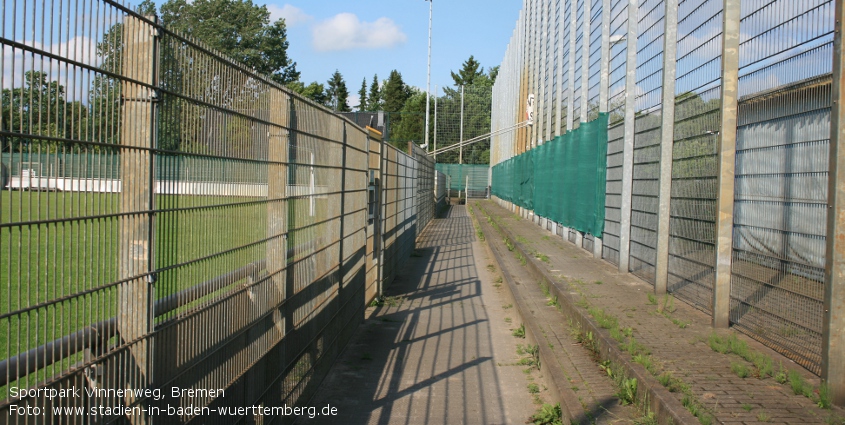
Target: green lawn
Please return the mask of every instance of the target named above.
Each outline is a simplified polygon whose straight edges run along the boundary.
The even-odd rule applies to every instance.
[[[53,192],[28,192],[0,190],[0,225],[0,255],[0,316],[8,316],[0,319],[0,360],[74,332],[86,325],[113,317],[116,313],[119,247],[121,218],[113,215],[120,213],[120,194]],[[161,195],[156,198],[154,265],[157,270],[156,297],[160,298],[266,258],[267,216],[268,207],[263,198]],[[309,200],[288,200],[288,225],[301,229],[290,232],[288,246],[305,243],[327,233],[327,224],[313,225],[331,215],[326,199],[317,199],[315,216],[309,215]],[[39,381],[79,360],[78,355],[26,379],[30,384]],[[20,309],[37,307],[25,313],[14,313]],[[5,388],[0,388],[0,400],[6,396]],[[49,220],[60,221],[53,223],[38,223]]]

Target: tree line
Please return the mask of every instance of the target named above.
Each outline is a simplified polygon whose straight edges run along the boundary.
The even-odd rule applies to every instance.
[[[400,72],[394,68],[383,81],[375,74],[371,80],[363,79],[359,92],[359,105],[349,105],[349,89],[341,72],[337,69],[325,83],[315,81],[305,83],[293,60],[288,55],[287,27],[283,18],[272,22],[267,7],[253,4],[250,0],[167,0],[158,7],[150,0],[145,0],[135,8],[140,15],[158,16],[164,27],[189,37],[226,56],[317,103],[339,112],[360,111],[385,111],[390,114],[391,140],[398,146],[423,139],[426,92],[405,83]],[[73,146],[82,149],[105,149],[104,145],[120,143],[122,81],[107,74],[121,74],[124,60],[123,23],[117,23],[103,33],[96,47],[99,67],[107,72],[95,76],[89,84],[86,98],[70,101],[59,77],[46,71],[27,70],[19,86],[3,89],[2,108],[0,115],[0,140],[4,152],[22,144],[35,145],[53,151]],[[188,120],[192,129],[216,130],[232,139],[249,139],[245,123],[225,122],[226,128],[210,128],[195,105],[177,99],[163,102],[160,112],[171,117],[182,117],[159,126],[161,150],[182,150],[196,135],[187,134]],[[197,79],[210,88],[216,78],[209,65],[204,70],[194,61],[186,60],[185,46],[176,41],[161,46],[160,84],[167,90],[178,92]],[[471,55],[457,72],[452,72],[454,87],[445,88],[445,94],[436,100],[442,108],[450,108],[460,100],[460,85],[493,87],[499,67],[486,70]],[[468,127],[489,129],[490,100],[464,98],[467,118],[482,121]],[[235,97],[247,98],[260,95],[257,90],[251,94],[241,90]],[[208,98],[224,95],[206,87]],[[466,133],[465,139],[476,136]],[[186,62],[192,69],[184,70]]]

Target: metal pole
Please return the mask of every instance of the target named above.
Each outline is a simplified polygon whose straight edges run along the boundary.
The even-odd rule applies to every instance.
[[[717,328],[728,328],[729,322],[732,254],[736,143],[737,129],[737,106],[740,26],[741,11],[740,0],[723,0],[723,30],[721,128],[718,135],[719,166],[716,229],[716,258],[715,279],[713,291],[713,326]]]
[[[462,145],[464,138],[463,134],[464,124],[464,87],[462,84],[461,89],[461,100],[460,123],[460,129],[459,140]],[[459,152],[459,164],[463,164],[463,159],[462,161],[463,153],[463,146],[461,145]]]
[[[668,284],[669,238],[671,187],[675,116],[675,99],[677,44],[678,0],[665,0],[664,62],[663,67],[662,122],[661,132],[658,220],[657,235],[656,259],[655,294],[662,295],[667,292]]]
[[[435,84],[434,109],[434,125],[433,146],[433,150],[436,151],[437,149],[437,107],[438,93],[438,89]],[[437,156],[435,153],[434,159],[436,163]]]
[[[825,284],[822,343],[822,378],[828,385],[833,403],[841,406],[845,404],[845,217],[842,213],[845,209],[845,150],[839,148],[845,139],[845,109],[842,104],[845,100],[845,56],[843,56],[843,41],[842,26],[845,19],[845,0],[836,0],[832,97],[829,184],[828,188],[829,206],[827,221]]]
[[[636,55],[638,12],[638,0],[629,0],[627,8],[628,16],[626,59],[626,99],[624,125],[625,129],[623,147],[623,166],[621,207],[619,261],[619,271],[626,274],[629,270],[632,199],[635,123],[636,83]]]
[[[426,99],[425,133],[425,141],[426,147],[430,149],[432,147],[429,143],[429,126],[430,104],[430,88],[431,66],[432,18],[433,0],[426,0],[430,3],[429,12],[429,23],[428,46],[428,57],[427,76]]]

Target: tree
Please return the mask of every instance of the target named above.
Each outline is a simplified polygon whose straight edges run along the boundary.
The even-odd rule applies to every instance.
[[[368,105],[367,110],[372,111],[376,111],[381,110],[382,103],[381,102],[381,95],[378,77],[376,73],[371,84],[368,98],[369,102]]]
[[[390,142],[403,150],[407,150],[407,141],[413,141],[419,143],[423,142],[424,137],[426,101],[426,93],[418,90],[411,90],[412,92],[401,111],[402,120],[397,124],[391,123]],[[433,128],[433,121],[428,124]]]
[[[476,79],[480,77],[485,76],[484,71],[479,62],[476,61],[472,55],[471,55],[468,60],[464,62],[461,70],[457,74],[454,72],[450,72],[456,86],[469,85],[474,84]]]
[[[491,84],[494,84],[498,75],[500,69],[499,65],[489,68],[487,75],[491,82]]]
[[[388,112],[397,112],[401,111],[410,94],[408,89],[403,80],[401,74],[396,70],[392,70],[384,86],[382,96],[384,110]]]
[[[2,115],[0,119],[0,129],[10,133],[19,133],[20,137],[2,136],[2,150],[17,149],[24,145],[36,146],[47,151],[55,151],[61,148],[73,146],[73,142],[61,142],[43,138],[51,138],[85,140],[89,137],[89,112],[87,107],[80,102],[67,102],[64,86],[55,81],[49,81],[47,72],[27,71],[24,75],[24,86],[2,90]]]
[[[365,111],[368,105],[367,94],[367,82],[365,77],[362,83],[360,90],[358,91],[359,99],[359,104],[357,109],[360,111]]]
[[[196,39],[262,74],[270,75],[272,79],[281,84],[286,84],[298,80],[300,76],[295,63],[286,55],[289,44],[286,35],[286,26],[283,18],[271,23],[270,14],[265,6],[257,6],[250,0],[196,0],[192,2],[185,0],[169,0],[161,6],[162,20],[165,26]]]
[[[328,81],[327,84],[327,95],[332,107],[339,112],[350,112],[351,110],[348,104],[348,90],[345,82],[338,69],[336,70]]]
[[[297,81],[287,84],[287,87],[306,98],[310,99],[321,105],[328,106],[331,99],[327,93],[324,85],[315,81],[306,86],[301,81]]]

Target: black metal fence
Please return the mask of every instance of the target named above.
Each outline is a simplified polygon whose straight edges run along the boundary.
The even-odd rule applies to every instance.
[[[389,177],[383,183],[385,213],[380,227],[368,222],[368,193],[372,144],[383,144],[358,125],[283,89],[271,80],[112,0],[7,3],[0,42],[4,55],[1,125],[3,184],[0,193],[0,395],[4,423],[269,423],[285,416],[277,408],[306,402],[360,322],[369,299],[366,290],[380,273],[369,273],[380,248],[389,247],[392,273],[407,259],[418,232],[432,216],[418,217],[418,211],[433,211],[433,163],[381,148]],[[75,389],[80,397],[51,397],[48,390]],[[218,414],[227,408],[242,409],[232,417]],[[20,388],[42,390],[21,395]]]

